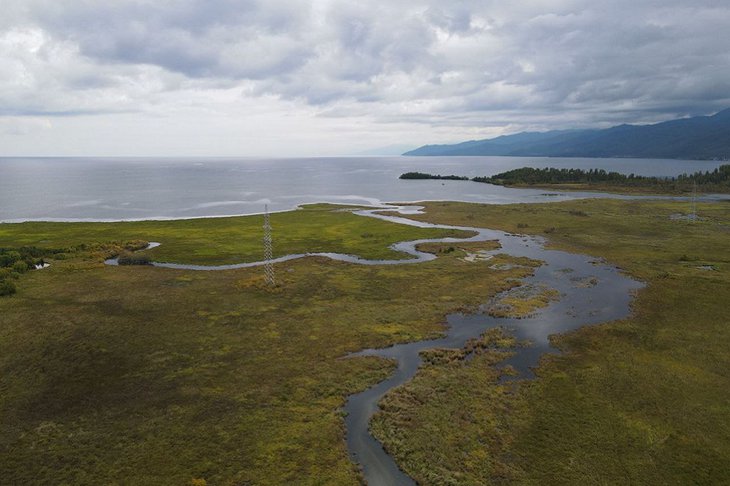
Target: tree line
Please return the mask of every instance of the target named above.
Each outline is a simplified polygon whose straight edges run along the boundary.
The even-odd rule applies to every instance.
[[[399,177],[399,179],[427,179],[450,180],[469,180],[469,178],[464,176],[449,175],[445,176],[428,174],[429,173],[415,172],[406,172]]]
[[[535,168],[525,167],[508,171],[489,177],[476,177],[471,180],[482,182],[503,185],[522,184],[605,183],[621,185],[662,185],[671,184],[707,186],[715,185],[720,186],[724,185],[730,187],[730,165],[723,165],[711,171],[697,172],[690,174],[685,173],[675,177],[657,177],[632,174],[627,175],[612,171],[597,169],[584,170],[580,169]]]
[[[540,168],[523,167],[500,173],[492,176],[468,177],[451,175],[447,176],[435,175],[419,172],[408,172],[401,175],[399,179],[429,179],[470,180],[476,182],[501,185],[570,184],[600,184],[620,186],[649,187],[671,190],[691,190],[695,185],[702,191],[730,192],[730,164],[725,164],[711,171],[700,171],[690,174],[685,173],[675,177],[658,177],[637,175],[632,173],[628,175],[602,169],[592,169],[588,170],[576,169]]]

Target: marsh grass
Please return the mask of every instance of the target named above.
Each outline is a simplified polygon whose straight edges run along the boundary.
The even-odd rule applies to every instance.
[[[217,272],[181,271],[140,266],[106,267],[100,261],[131,239],[162,241],[168,258],[200,263],[221,263],[258,258],[260,217],[69,226],[44,223],[0,226],[0,245],[8,248],[34,244],[55,248],[83,247],[59,254],[50,268],[18,277],[16,296],[0,299],[0,476],[6,484],[192,484],[193,480],[213,485],[357,484],[360,477],[346,454],[341,406],[348,394],[367,388],[389,374],[394,363],[372,358],[342,359],[349,351],[439,336],[446,313],[477,307],[531,272],[530,261],[499,255],[488,261],[463,262],[463,248],[439,252],[436,260],[418,265],[365,267],[315,257],[276,265],[279,286],[273,290],[262,284],[262,271],[256,268]],[[459,203],[426,203],[427,215],[415,217],[436,222],[494,227],[510,232],[549,232],[549,245],[601,257],[649,284],[637,295],[632,318],[553,337],[563,354],[543,359],[536,381],[502,384],[498,378],[510,371],[499,367],[513,344],[508,335],[472,344],[471,360],[465,350],[437,351],[411,382],[387,397],[372,427],[403,467],[423,484],[476,484],[514,482],[523,484],[720,484],[726,480],[730,445],[728,394],[730,387],[730,327],[726,304],[730,299],[730,203],[698,204],[699,222],[672,220],[669,215],[688,212],[688,202],[591,200],[539,205],[484,206]],[[444,234],[385,224],[320,207],[274,216],[291,234],[281,240],[286,251],[343,251],[373,258],[390,255],[389,242]]]
[[[586,200],[551,204],[494,206],[459,203],[425,203],[427,213],[416,218],[438,223],[484,225],[510,232],[536,232],[550,225],[549,246],[602,257],[648,284],[637,294],[631,318],[586,328],[552,338],[563,354],[546,356],[537,370],[537,380],[505,384],[499,382],[498,354],[469,361],[449,360],[424,367],[411,382],[384,398],[385,408],[372,427],[405,470],[425,485],[471,484],[723,484],[727,482],[730,462],[730,373],[730,320],[726,306],[730,299],[730,205],[721,202],[697,205],[700,222],[673,220],[669,215],[688,211],[688,202]],[[698,261],[717,270],[709,272],[698,267]],[[576,217],[575,212],[584,212],[591,217]]]
[[[478,305],[532,271],[526,267],[494,272],[485,264],[444,257],[423,264],[398,266],[361,266],[312,257],[276,265],[278,287],[266,287],[260,267],[208,273],[139,266],[109,267],[101,263],[110,251],[121,251],[123,245],[100,246],[84,243],[86,250],[70,252],[43,271],[26,273],[19,279],[17,295],[0,300],[0,480],[4,484],[85,484],[184,485],[195,479],[213,485],[358,484],[358,474],[346,451],[341,408],[346,397],[387,377],[394,363],[373,358],[343,359],[350,351],[439,336],[446,313]],[[204,249],[217,248],[214,242],[242,240],[241,259],[256,259],[258,237],[241,236],[240,228],[258,228],[260,217],[136,224],[126,223],[67,227],[48,224],[0,225],[4,245],[17,246],[29,241],[61,248],[83,244],[84,227],[92,241],[142,239],[164,241],[171,255],[189,255],[191,234]],[[323,235],[316,248],[292,238],[290,249],[343,251],[370,257],[393,255],[386,245],[393,240],[445,235],[443,231],[426,231],[321,209],[272,216],[293,235]],[[508,266],[513,260],[501,255],[494,259]],[[231,250],[220,257],[224,262],[233,257]],[[221,263],[211,254],[205,261]]]
[[[425,363],[411,382],[388,393],[380,403],[381,411],[374,416],[371,425],[374,435],[383,442],[387,451],[402,460],[401,465],[419,484],[449,485],[454,484],[485,484],[486,478],[510,479],[515,477],[509,466],[494,459],[513,438],[505,418],[505,409],[514,407],[513,386],[497,386],[501,372],[496,365],[512,354],[511,349],[518,344],[500,328],[490,330],[463,349],[428,350],[422,353]]]

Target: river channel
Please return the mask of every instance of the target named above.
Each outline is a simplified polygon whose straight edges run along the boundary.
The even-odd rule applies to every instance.
[[[402,471],[369,431],[369,421],[378,409],[378,401],[390,390],[405,383],[415,375],[421,363],[420,351],[431,348],[462,348],[469,339],[478,337],[489,329],[501,327],[521,341],[529,341],[529,345],[515,348],[512,356],[503,363],[517,370],[516,379],[531,378],[533,369],[544,353],[555,352],[549,341],[549,335],[570,331],[585,326],[628,317],[633,294],[644,284],[630,278],[615,267],[593,257],[544,248],[545,239],[481,228],[432,224],[413,220],[405,217],[418,211],[414,206],[394,206],[388,209],[399,212],[401,216],[381,214],[382,209],[355,211],[358,215],[425,228],[457,229],[474,233],[469,237],[413,240],[394,244],[392,249],[412,255],[410,260],[368,260],[352,255],[333,253],[311,253],[287,255],[271,261],[275,263],[309,256],[323,256],[356,264],[373,265],[410,264],[432,260],[436,255],[419,251],[417,245],[429,242],[460,242],[497,240],[501,247],[484,255],[501,253],[517,257],[526,257],[543,262],[532,275],[523,279],[520,286],[544,286],[559,291],[560,298],[525,318],[500,318],[491,316],[481,310],[472,314],[455,313],[447,316],[447,327],[442,338],[401,344],[381,349],[365,349],[349,356],[377,356],[396,360],[397,368],[389,378],[362,392],[349,397],[345,406],[346,440],[351,459],[361,466],[365,479],[370,486],[416,485],[414,481]],[[210,271],[260,266],[267,262],[260,261],[228,265],[208,266],[154,262],[153,266],[180,269]],[[117,264],[116,258],[105,262],[111,265]],[[491,296],[485,296],[485,306]]]

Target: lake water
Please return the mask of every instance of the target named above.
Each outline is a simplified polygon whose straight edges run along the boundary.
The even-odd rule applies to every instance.
[[[596,197],[595,193],[566,193],[547,195],[545,190],[512,189],[466,181],[404,181],[397,178],[402,172],[413,171],[471,176],[487,176],[518,167],[598,168],[654,176],[675,176],[681,173],[715,169],[723,162],[643,159],[606,159],[515,157],[347,157],[343,158],[299,158],[277,159],[247,158],[0,158],[0,221],[47,220],[108,220],[201,217],[261,213],[267,203],[271,211],[289,210],[302,203],[325,202],[373,205],[392,201],[453,200],[486,203],[540,202],[585,197]]]

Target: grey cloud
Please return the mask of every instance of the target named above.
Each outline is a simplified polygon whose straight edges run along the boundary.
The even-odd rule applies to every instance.
[[[296,41],[296,30],[304,24],[299,10],[286,8],[285,3],[246,1],[219,1],[187,0],[169,4],[162,2],[112,2],[74,5],[60,2],[43,2],[39,7],[36,19],[41,26],[59,38],[77,43],[82,54],[102,62],[152,64],[193,77],[239,77],[256,78],[266,75],[273,75],[300,65],[306,54]]]
[[[104,109],[90,110],[49,110],[35,109],[19,108],[15,109],[11,108],[0,109],[0,116],[23,117],[65,117],[88,116],[92,116],[127,113],[134,113],[135,110],[108,110]]]
[[[75,46],[81,74],[52,72],[37,57],[24,59],[40,84],[53,86],[62,95],[45,107],[42,96],[28,109],[52,112],[74,111],[57,100],[69,98],[68,104],[92,104],[96,95],[101,105],[115,93],[131,105],[193,84],[201,88],[250,82],[247,94],[299,101],[321,110],[323,116],[358,115],[382,122],[426,123],[436,126],[492,126],[496,120],[528,127],[549,128],[570,125],[652,121],[684,114],[709,113],[730,104],[730,30],[730,7],[721,1],[652,0],[600,2],[587,0],[475,1],[334,1],[182,0],[177,2],[129,1],[106,2],[11,0],[2,27],[40,28],[50,40]],[[14,86],[0,91],[0,98],[19,106],[33,98],[31,88]],[[129,69],[143,69],[144,81]],[[98,65],[101,75],[91,72]]]

